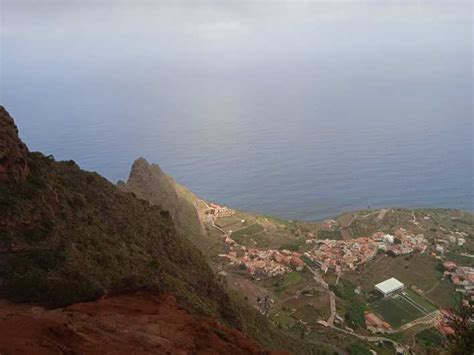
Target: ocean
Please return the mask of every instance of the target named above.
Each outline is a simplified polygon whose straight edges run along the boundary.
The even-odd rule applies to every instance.
[[[3,0],[1,4],[0,101],[15,119],[21,136],[31,149],[54,155],[57,160],[74,159],[83,169],[96,171],[113,182],[126,179],[133,160],[141,156],[154,163],[202,198],[236,208],[293,219],[316,220],[358,209],[386,207],[438,207],[474,210],[473,83],[472,2],[379,1],[357,2],[124,2],[54,1],[44,2]]]

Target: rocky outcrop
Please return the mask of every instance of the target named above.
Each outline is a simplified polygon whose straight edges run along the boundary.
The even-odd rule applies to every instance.
[[[164,294],[159,296],[145,293],[137,293],[111,297],[88,303],[79,303],[62,309],[50,310],[30,305],[16,305],[0,300],[0,353],[8,354],[120,354],[266,354],[258,344],[239,331],[229,328],[210,318],[194,316],[179,308],[174,296]]]
[[[204,231],[199,212],[202,208],[203,201],[198,198],[191,192],[184,187],[175,182],[173,178],[164,173],[158,164],[150,164],[143,158],[139,158],[133,163],[128,181],[118,183],[118,188],[123,191],[132,192],[138,197],[160,207],[165,210],[169,211],[176,228],[178,232],[188,237],[194,237],[202,235]]]
[[[28,175],[30,170],[27,163],[28,149],[24,143],[20,139],[18,135],[18,130],[13,120],[3,106],[0,106],[0,183],[15,183],[23,181]]]

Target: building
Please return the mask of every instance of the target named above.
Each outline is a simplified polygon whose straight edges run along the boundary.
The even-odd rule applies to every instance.
[[[393,244],[395,239],[393,235],[387,234],[386,233],[383,237],[383,239],[386,243]]]
[[[381,333],[385,332],[391,328],[389,324],[378,317],[378,316],[371,312],[365,311],[364,314],[366,328],[373,333],[379,332]]]
[[[445,247],[439,244],[436,244],[436,251],[442,254],[444,254],[445,248]]]
[[[385,297],[391,296],[392,295],[404,289],[404,284],[398,280],[394,278],[390,278],[390,279],[384,281],[380,283],[375,285],[375,289],[379,292]]]

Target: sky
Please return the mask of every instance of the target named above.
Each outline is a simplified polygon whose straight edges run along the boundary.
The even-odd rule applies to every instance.
[[[415,204],[453,205],[460,199],[463,207],[470,204],[473,175],[473,84],[472,29],[473,7],[471,1],[282,1],[44,1],[0,0],[0,101],[11,112],[28,146],[61,159],[74,159],[85,169],[97,171],[114,182],[126,178],[132,161],[140,155],[159,164],[179,181],[203,197],[242,207],[285,215],[312,216],[314,201],[322,201],[321,209],[348,209],[376,203]],[[410,191],[411,199],[397,200],[404,191]],[[289,187],[275,194],[281,185]]]

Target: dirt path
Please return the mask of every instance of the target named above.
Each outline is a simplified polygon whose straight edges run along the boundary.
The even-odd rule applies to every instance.
[[[335,317],[336,315],[336,301],[334,292],[330,291],[327,293],[329,294],[330,308],[331,314],[327,321],[327,323],[331,326],[333,326]]]
[[[383,209],[380,211],[375,211],[364,215],[360,215],[354,214],[349,222],[343,225],[341,223],[341,229],[346,229],[350,227],[354,221],[355,220],[359,218],[366,218],[372,215],[379,213],[379,217],[382,212],[383,212],[382,219],[388,211],[389,210]]]
[[[209,220],[210,220],[210,224],[211,226],[219,231],[225,236],[227,235],[227,232],[221,228],[216,225],[214,220],[215,219],[211,217]]]
[[[387,209],[383,208],[379,213],[377,217],[376,216],[376,220],[380,222],[381,221],[382,221],[388,211]]]
[[[428,294],[430,293],[439,285],[441,281],[437,281],[434,286],[433,286],[428,290],[423,293]]]
[[[415,213],[415,211],[412,211],[411,213],[413,220],[412,218],[411,223],[415,224],[413,225],[417,225],[420,223],[417,220]]]

